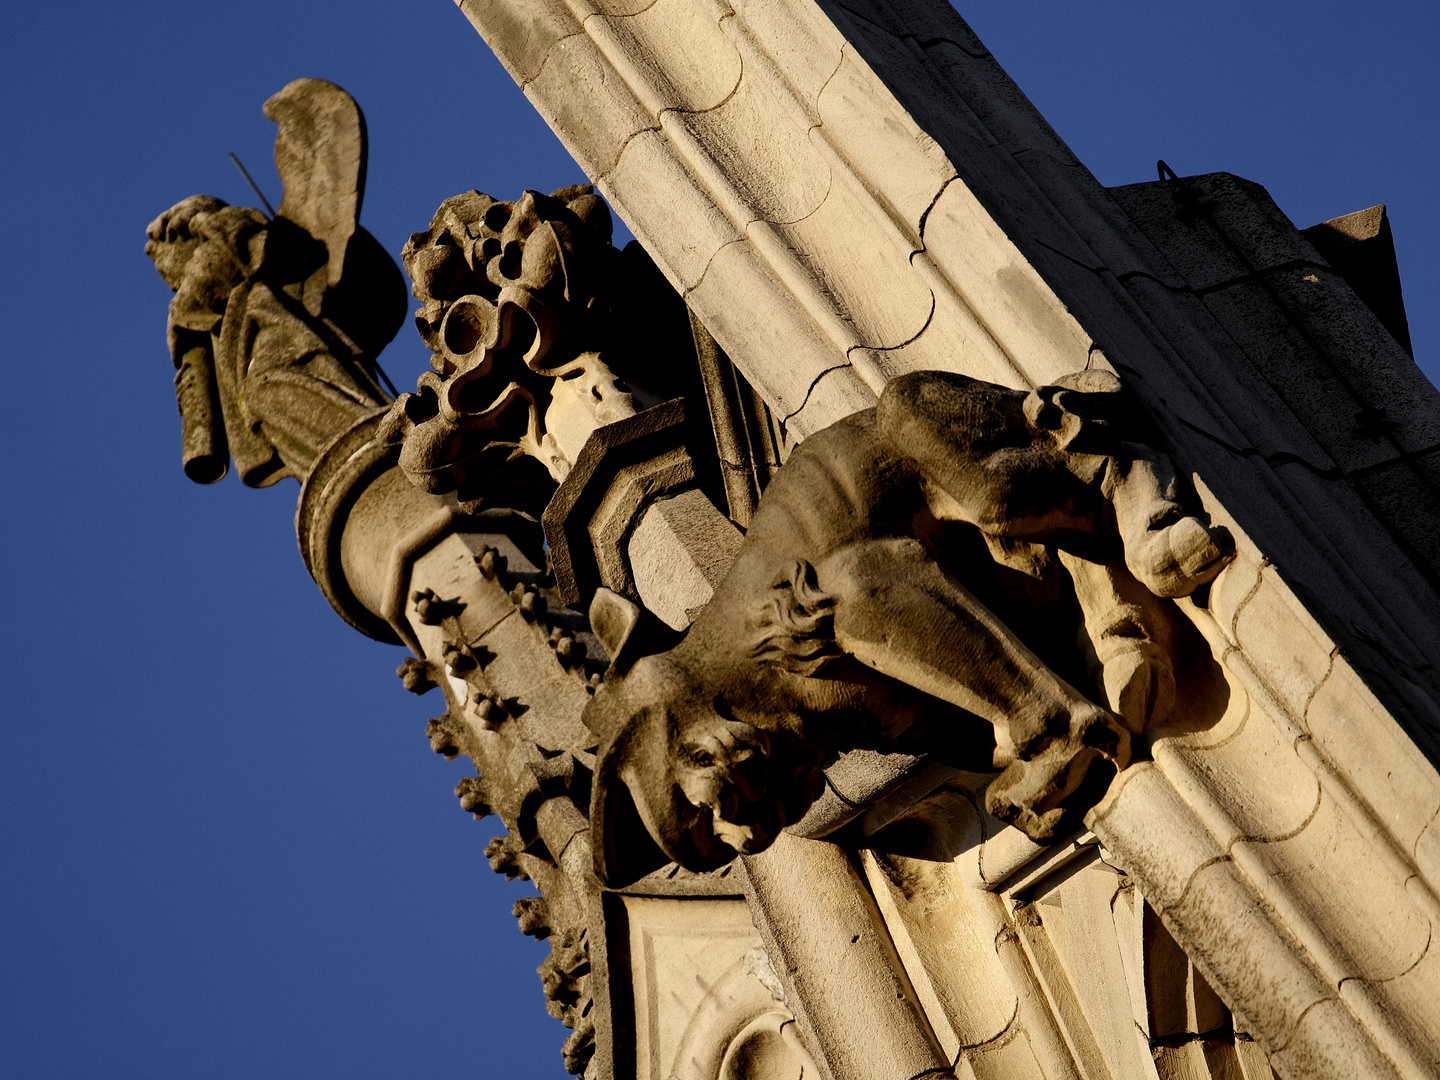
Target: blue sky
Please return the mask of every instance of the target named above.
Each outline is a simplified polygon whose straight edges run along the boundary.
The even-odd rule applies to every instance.
[[[462,814],[450,789],[469,768],[433,756],[422,733],[432,702],[407,695],[392,674],[401,653],[358,636],[331,612],[302,569],[293,534],[294,485],[252,492],[233,479],[205,489],[183,478],[164,329],[167,290],[141,252],[147,220],[196,191],[252,202],[225,154],[234,150],[277,200],[264,98],[302,74],[329,78],[352,92],[366,112],[372,149],[363,222],[394,253],[447,196],[473,186],[502,198],[583,178],[457,10],[444,0],[106,4],[84,0],[59,7],[9,3],[0,13],[6,166],[0,178],[0,369],[13,397],[0,426],[0,650],[0,1075],[28,1078],[560,1077],[563,1028],[545,1016],[535,968],[547,950],[519,934],[508,909],[527,889],[492,875],[481,851],[496,827]],[[1440,6],[1430,3],[1142,3],[1013,0],[959,5],[978,33],[1103,184],[1149,181],[1161,156],[1182,174],[1227,170],[1264,184],[1300,227],[1382,201],[1390,204],[1417,357],[1433,380],[1440,374],[1440,199],[1435,104],[1440,101]],[[426,353],[407,328],[382,358],[397,384],[412,384]]]

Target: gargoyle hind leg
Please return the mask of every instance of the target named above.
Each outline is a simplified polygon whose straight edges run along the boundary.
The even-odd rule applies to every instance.
[[[1075,816],[1067,801],[1080,790],[1093,766],[1104,761],[1122,769],[1129,761],[1129,734],[1115,717],[1086,698],[1046,667],[984,604],[941,568],[920,542],[907,538],[868,541],[844,547],[816,565],[816,584],[833,598],[836,644],[866,666],[980,716],[994,725],[997,744],[994,763],[1005,770],[986,793],[989,811],[1038,839],[1051,838]]]

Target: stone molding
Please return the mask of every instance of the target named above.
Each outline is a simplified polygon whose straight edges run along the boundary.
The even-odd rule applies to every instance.
[[[1014,386],[1039,383],[1086,366],[1092,343],[975,199],[938,147],[900,108],[823,12],[812,4],[714,6],[665,0],[647,8],[556,2],[526,10],[527,31],[516,35],[502,3],[461,3],[461,7],[710,331],[796,435],[803,436],[871,403],[889,377],[916,369],[959,370],[956,357],[967,356],[966,374]],[[700,66],[733,72],[733,81],[696,101],[673,89]],[[966,238],[936,253],[922,235],[933,218]],[[1000,300],[1007,317],[999,322],[978,317],[970,293]],[[647,211],[668,199],[675,200],[667,218]],[[763,363],[766,355],[787,357],[784,365]],[[678,58],[679,70],[666,70],[667,57]]]

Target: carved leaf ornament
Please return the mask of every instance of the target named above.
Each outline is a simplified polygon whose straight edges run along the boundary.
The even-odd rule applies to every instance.
[[[473,505],[507,505],[505,496],[528,482],[548,491],[543,476],[562,481],[591,429],[635,412],[630,395],[619,387],[597,351],[608,314],[597,291],[612,258],[610,211],[586,184],[544,195],[531,191],[510,203],[473,191],[445,200],[427,232],[414,234],[401,255],[423,307],[416,313],[416,327],[432,353],[432,372],[421,376],[416,393],[402,395],[391,414],[387,437],[404,443],[399,461],[407,476],[426,492],[454,492]]]

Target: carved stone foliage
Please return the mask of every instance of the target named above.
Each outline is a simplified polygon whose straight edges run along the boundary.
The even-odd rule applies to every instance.
[[[432,372],[421,376],[415,393],[402,395],[392,414],[389,437],[404,441],[399,462],[408,477],[428,492],[456,492],[463,503],[510,506],[538,513],[595,428],[633,414],[636,404],[602,356],[610,331],[607,292],[619,271],[620,253],[610,243],[612,225],[607,207],[586,184],[542,194],[530,190],[514,201],[499,201],[473,190],[444,201],[426,232],[414,234],[401,254],[421,307],[415,317],[417,330],[432,352]]]
[[[169,308],[168,339],[177,370],[176,392],[183,423],[183,463],[189,477],[205,484],[222,478],[232,458],[246,485],[267,486],[289,475],[303,481],[327,444],[391,402],[377,380],[376,356],[395,334],[404,318],[403,282],[393,260],[358,222],[364,187],[366,141],[364,120],[357,105],[342,89],[321,80],[301,78],[265,102],[265,114],[277,123],[276,164],[285,189],[278,213],[272,220],[259,210],[233,207],[209,196],[192,196],[168,210],[148,226],[146,251],[176,295]]]
[[[679,646],[637,659],[627,640],[644,619],[623,614],[627,602],[601,591],[590,614],[615,662],[584,717],[602,743],[592,814],[597,870],[610,883],[629,881],[669,860],[702,870],[766,848],[818,795],[824,757],[854,747],[933,750],[973,769],[1002,769],[988,791],[989,810],[1039,840],[1061,835],[1102,795],[1110,777],[1130,761],[1132,739],[1167,719],[1174,697],[1164,607],[1155,598],[1189,594],[1208,585],[1234,554],[1227,532],[1207,526],[1184,507],[1173,468],[1164,456],[1137,440],[1114,375],[1090,370],[1027,394],[949,373],[919,373],[890,382],[877,409],[851,417],[801,444],[765,492],[733,567]],[[1075,688],[1088,682],[1076,635],[1101,671],[1093,700]]]

